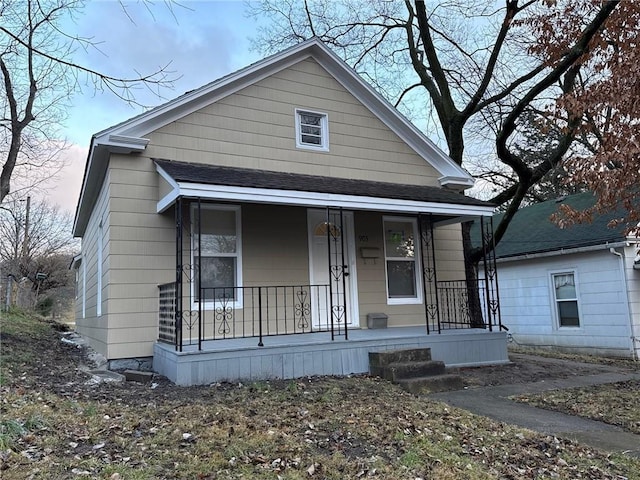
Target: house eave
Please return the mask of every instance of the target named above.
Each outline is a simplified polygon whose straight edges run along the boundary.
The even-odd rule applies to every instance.
[[[157,202],[157,212],[161,213],[167,210],[179,197],[186,198],[197,198],[211,200],[247,203],[260,203],[312,207],[320,207],[341,208],[353,210],[368,210],[397,213],[429,213],[451,217],[467,218],[492,215],[494,207],[418,201],[379,197],[348,195],[330,193],[232,186],[227,186],[182,182],[174,182],[174,189]]]
[[[327,71],[344,87],[441,175],[441,185],[460,190],[470,188],[474,183],[473,177],[465,170],[451,159],[376,91],[369,85],[349,66],[317,38],[312,38],[280,53],[262,60],[241,70],[179,97],[167,103],[104,131],[98,134],[99,137],[143,137],[160,128],[176,120],[216,102],[242,89],[308,58],[312,58]]]
[[[91,214],[93,204],[99,192],[105,177],[110,154],[114,153],[123,154],[144,153],[150,139],[114,134],[104,134],[92,139],[86,164],[81,191],[75,214],[73,230],[73,237],[82,237],[84,233]]]
[[[439,183],[443,187],[454,190],[465,190],[474,186],[476,180],[469,176],[456,176],[446,175],[438,178]]]
[[[525,254],[517,255],[506,257],[498,257],[496,260],[497,263],[505,263],[523,260],[528,260],[558,256],[590,252],[602,250],[607,250],[611,248],[625,247],[626,243],[625,241],[619,241],[617,242],[606,242],[595,245],[583,246],[571,248],[562,248],[549,251]]]

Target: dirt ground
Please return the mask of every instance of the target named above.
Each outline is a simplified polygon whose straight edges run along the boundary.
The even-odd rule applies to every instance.
[[[463,376],[465,385],[469,387],[476,387],[526,383],[566,378],[574,376],[581,376],[598,374],[616,371],[633,371],[639,368],[638,363],[634,365],[632,361],[623,359],[602,359],[588,358],[583,356],[567,355],[559,357],[553,356],[544,356],[528,353],[517,353],[511,352],[509,356],[511,363],[504,365],[453,369],[453,371]]]
[[[147,383],[96,383],[87,369],[92,367],[88,350],[66,341],[60,326],[16,316],[12,325],[3,322],[0,390],[0,477],[8,479],[46,479],[203,478],[384,478],[511,479],[542,478],[636,479],[640,466],[635,459],[547,435],[538,434],[410,394],[378,378],[359,377],[340,379],[320,377],[241,384],[228,383],[184,388],[156,375]],[[631,364],[591,364],[515,353],[508,365],[458,369],[468,388],[531,381],[630,368]],[[362,400],[376,398],[375,403]]]
[[[50,331],[55,341],[40,339],[41,344],[36,349],[39,353],[39,367],[36,371],[12,372],[13,376],[18,376],[25,388],[40,387],[62,396],[95,399],[115,395],[127,404],[143,395],[149,400],[156,399],[176,400],[187,398],[197,398],[210,395],[212,386],[188,387],[178,387],[163,377],[155,375],[150,383],[142,384],[134,382],[116,383],[91,383],[92,376],[85,370],[95,367],[89,358],[89,350],[85,347],[77,346],[63,341],[65,325],[56,326]],[[582,362],[571,359],[564,360],[523,353],[511,353],[510,357],[511,363],[503,365],[451,369],[452,373],[457,373],[462,376],[465,386],[469,388],[540,381],[569,377],[573,375],[585,375],[603,373],[617,369],[634,369],[633,363],[626,361],[612,361],[612,365]],[[5,352],[12,350],[18,351],[25,348],[20,337],[3,334],[2,345]],[[237,384],[223,384],[214,385],[216,390],[236,388]],[[291,382],[288,380],[272,380],[271,384]],[[313,382],[315,378],[307,378],[304,382]]]

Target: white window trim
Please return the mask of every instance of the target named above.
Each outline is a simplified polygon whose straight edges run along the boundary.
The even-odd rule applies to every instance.
[[[222,254],[216,255],[222,257],[236,257],[236,287],[243,287],[242,270],[242,245],[241,212],[241,206],[237,205],[211,204],[201,204],[201,209],[234,211],[236,215],[236,254]],[[195,252],[196,224],[193,220],[191,223],[191,249],[190,257],[192,269],[191,274],[192,281],[190,287],[192,300],[191,305],[191,310],[198,310],[200,301],[196,300],[195,291],[196,282],[195,261]],[[230,305],[235,309],[243,308],[243,288],[238,288],[236,300]],[[218,301],[206,301],[202,303],[202,308],[206,310],[213,310],[222,304]],[[195,220],[198,207],[197,202],[191,204],[191,218]]]
[[[388,305],[398,305],[421,304],[423,303],[422,271],[421,262],[420,238],[419,238],[416,218],[399,216],[383,216],[382,228],[383,232],[384,265],[385,269],[385,287]],[[409,297],[401,298],[395,297],[391,298],[389,295],[388,282],[388,275],[387,266],[388,260],[398,259],[398,257],[387,257],[386,246],[386,237],[385,224],[387,221],[406,222],[412,224],[414,237],[415,241],[414,246],[414,257],[416,281],[416,297]]]
[[[305,149],[328,152],[329,150],[329,139],[328,114],[326,113],[300,108],[295,108],[295,125],[296,147],[301,149]],[[304,114],[305,113],[321,116],[321,127],[322,131],[321,140],[321,144],[317,145],[302,143],[301,138],[300,114]]]
[[[551,294],[553,315],[556,330],[581,330],[583,327],[583,319],[580,304],[580,297],[577,270],[575,269],[561,269],[559,270],[554,270],[549,272],[549,282]],[[557,275],[562,275],[565,274],[572,274],[574,279],[576,294],[575,300],[577,305],[579,325],[577,326],[565,326],[561,325],[558,309],[558,300],[556,296],[555,282],[554,277]],[[567,302],[569,299],[565,299]],[[572,298],[570,301],[574,301]]]
[[[96,304],[96,316],[102,316],[102,294],[103,254],[103,225],[101,221],[98,228],[97,249],[97,281]]]
[[[84,258],[82,260],[82,292],[81,290],[82,298],[82,318],[85,319],[86,317],[86,262]]]

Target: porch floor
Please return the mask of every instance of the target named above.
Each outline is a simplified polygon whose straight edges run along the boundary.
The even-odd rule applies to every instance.
[[[258,347],[258,338],[238,338],[202,342],[202,351],[195,345],[184,346],[182,352],[176,351],[173,345],[158,342],[154,347],[154,370],[180,385],[199,385],[217,382],[247,380],[251,381],[276,378],[285,379],[316,375],[344,375],[365,373],[369,371],[368,353],[409,348],[430,348],[434,359],[444,361],[447,366],[464,366],[508,363],[506,333],[476,329],[445,330],[440,333],[427,334],[424,326],[414,327],[391,327],[383,329],[353,329],[348,332],[349,339],[336,335],[333,342],[329,332],[263,337],[264,347]]]

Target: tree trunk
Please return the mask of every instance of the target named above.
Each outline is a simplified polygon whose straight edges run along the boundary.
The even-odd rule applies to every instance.
[[[485,328],[486,326],[482,313],[482,305],[480,299],[480,284],[477,273],[477,263],[471,258],[471,254],[474,249],[471,240],[471,228],[472,222],[465,222],[461,224],[463,244],[465,271],[465,275],[469,313],[469,320],[471,328]]]

